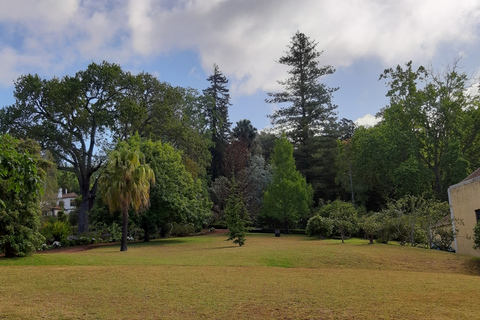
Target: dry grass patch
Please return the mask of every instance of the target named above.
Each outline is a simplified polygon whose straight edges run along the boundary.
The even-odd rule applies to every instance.
[[[335,240],[318,241],[299,236],[275,238],[270,235],[249,235],[245,246],[240,248],[224,241],[226,236],[208,236],[155,241],[149,244],[132,244],[127,252],[119,252],[118,246],[103,247],[83,252],[36,255],[23,259],[10,260],[0,259],[0,319],[142,319],[191,319],[195,318],[214,319],[238,318],[243,319],[469,319],[478,317],[478,301],[480,297],[480,280],[476,267],[479,260],[460,255],[388,245],[366,245],[366,241],[352,240],[344,246]]]

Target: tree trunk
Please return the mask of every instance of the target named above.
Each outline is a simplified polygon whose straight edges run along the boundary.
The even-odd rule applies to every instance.
[[[355,204],[354,194],[353,185],[352,168],[352,167],[350,162],[348,162],[349,168],[350,185],[351,191],[352,204],[356,205]]]
[[[123,219],[122,232],[121,247],[120,251],[127,251],[127,241],[128,223],[128,209],[124,209],[123,212]]]
[[[5,245],[5,256],[6,258],[15,257],[15,253],[12,247],[10,242],[6,242]]]
[[[285,230],[285,234],[289,234],[289,225],[287,220],[285,220],[284,224]]]
[[[90,195],[88,189],[86,193],[82,192],[82,200],[78,213],[79,214],[78,219],[78,233],[81,234],[87,232],[88,232],[88,215],[89,201],[89,197]]]
[[[144,231],[144,242],[149,242],[149,226],[145,226]]]
[[[370,240],[369,244],[374,244],[373,239],[374,241],[374,239],[373,235],[369,237],[369,242]]]

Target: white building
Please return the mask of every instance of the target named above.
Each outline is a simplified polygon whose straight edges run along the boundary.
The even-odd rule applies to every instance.
[[[51,209],[51,215],[56,216],[57,216],[59,211],[64,210],[65,214],[69,214],[70,212],[76,208],[74,202],[74,200],[79,196],[75,193],[68,193],[67,189],[65,189],[65,193],[62,192],[62,188],[59,188],[58,194],[57,205]]]

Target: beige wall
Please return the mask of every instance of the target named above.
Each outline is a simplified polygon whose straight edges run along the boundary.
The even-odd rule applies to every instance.
[[[480,251],[473,249],[473,229],[477,222],[475,212],[475,210],[480,209],[480,177],[479,177],[449,187],[449,200],[453,219],[454,218],[463,220],[463,225],[457,223],[456,227],[458,230],[456,241],[456,253],[468,254],[480,257]]]

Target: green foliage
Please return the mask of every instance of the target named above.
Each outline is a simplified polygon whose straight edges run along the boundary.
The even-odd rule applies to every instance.
[[[307,226],[305,231],[307,235],[311,237],[316,236],[323,239],[327,238],[332,234],[333,228],[333,222],[330,218],[323,217],[317,214],[308,220]]]
[[[477,223],[475,227],[474,228],[473,232],[474,232],[473,236],[474,244],[473,248],[477,250],[479,250],[480,248],[480,224]]]
[[[228,108],[230,105],[230,100],[229,89],[227,88],[228,82],[227,78],[221,72],[217,64],[214,64],[213,74],[208,77],[207,80],[210,84],[210,86],[202,92],[207,99],[204,108],[213,145],[210,148],[212,158],[211,167],[211,172],[212,180],[214,180],[221,175],[222,171],[223,159],[229,136],[231,123],[229,121],[228,112]]]
[[[0,110],[0,132],[10,132],[20,137],[30,137],[40,142],[44,148],[51,152],[62,173],[58,174],[58,182],[60,186],[79,193],[82,197],[82,203],[78,207],[78,229],[80,233],[88,231],[88,214],[96,194],[98,173],[104,161],[104,152],[112,148],[110,136],[121,139],[126,139],[138,132],[141,136],[164,140],[184,151],[183,160],[195,177],[206,177],[205,168],[209,163],[210,157],[208,148],[210,144],[208,137],[191,125],[196,114],[190,107],[190,99],[197,105],[197,97],[192,96],[188,89],[176,88],[166,83],[162,83],[154,76],[144,73],[136,75],[123,71],[119,65],[104,62],[100,64],[92,63],[84,70],[79,71],[73,76],[65,76],[61,78],[43,79],[36,75],[25,75],[18,78],[15,84],[15,104]]]
[[[70,171],[66,171],[61,170],[57,171],[57,181],[56,196],[58,193],[58,188],[66,189],[70,192],[74,192],[78,193],[80,192],[80,188],[78,180],[74,172]],[[81,201],[78,206],[79,207],[81,203]]]
[[[66,221],[56,220],[51,220],[44,223],[40,231],[47,241],[49,243],[56,241],[64,243],[67,239],[72,233],[72,229],[70,223]]]
[[[344,243],[345,238],[358,230],[358,224],[357,211],[354,206],[350,203],[339,200],[335,200],[322,208],[319,213],[322,216],[330,218],[333,222],[334,230],[339,233],[342,239],[342,243]]]
[[[386,215],[390,217],[390,224],[394,233],[394,236],[399,243],[403,246],[409,242],[412,247],[413,247],[420,243],[425,243],[426,239],[422,239],[423,233],[421,227],[421,213],[426,201],[422,198],[418,198],[413,196],[406,196],[406,197],[390,202],[387,207],[383,212]]]
[[[70,213],[68,215],[68,222],[69,222],[71,226],[78,226],[78,210],[77,209],[70,211]]]
[[[202,109],[204,97],[198,95],[198,92],[190,88],[174,87],[168,83],[159,81],[157,77],[143,72],[137,75],[129,77],[127,89],[124,94],[120,96],[118,107],[118,124],[115,128],[114,133],[116,138],[126,140],[138,133],[140,136],[155,140],[159,140],[174,145],[183,152],[183,159],[196,176],[205,176],[204,167],[208,165],[210,160],[210,155],[208,151],[210,144],[209,138],[205,131],[205,116]]]
[[[432,248],[436,241],[440,241],[439,246],[445,249],[446,245],[441,244],[444,241],[450,245],[448,233],[444,226],[451,226],[451,222],[448,217],[449,213],[449,207],[448,203],[409,195],[395,201],[391,201],[386,208],[381,212],[384,216],[382,229],[384,233],[389,234],[387,239],[395,239],[403,246],[408,243],[413,247],[423,243],[423,247]],[[444,240],[440,240],[443,236]]]
[[[250,120],[246,119],[245,119],[238,121],[232,131],[232,136],[239,141],[245,142],[249,150],[252,149],[255,138],[257,134],[257,129],[252,125]]]
[[[45,164],[45,177],[43,183],[43,193],[41,199],[41,209],[43,214],[50,212],[52,207],[56,207],[56,202],[58,199],[58,194],[57,171],[57,166],[54,162],[54,159],[52,155],[49,151],[43,151],[42,154],[43,163]]]
[[[359,223],[359,227],[363,230],[366,236],[369,240],[371,245],[372,243],[373,245],[374,236],[382,230],[382,218],[380,214],[378,213],[372,213],[367,215],[366,215],[361,218]]]
[[[126,143],[119,143],[116,149],[110,153],[108,164],[99,181],[101,187],[103,200],[108,205],[110,212],[121,211],[123,220],[122,229],[122,234],[121,251],[127,251],[128,213],[130,208],[137,212],[145,210],[149,206],[150,192],[150,186],[155,183],[155,176],[153,171],[145,162],[144,156],[137,148],[132,148]]]
[[[138,136],[134,136],[127,141],[132,148],[138,148],[145,156],[145,160],[153,171],[155,175],[156,184],[150,189],[150,198],[151,206],[141,215],[132,217],[136,224],[145,230],[145,240],[148,241],[149,233],[155,233],[157,229],[174,222],[181,225],[188,224],[193,224],[195,229],[200,229],[209,222],[211,215],[211,204],[206,187],[202,181],[198,178],[194,179],[190,173],[186,169],[182,161],[182,153],[169,144],[158,141],[154,142],[150,140],[141,140]]]
[[[321,77],[334,73],[334,68],[328,65],[320,67],[318,58],[323,54],[316,49],[317,43],[298,31],[292,38],[286,54],[279,59],[279,63],[290,67],[288,79],[277,82],[284,87],[284,91],[275,93],[268,93],[269,97],[266,102],[275,104],[284,103],[289,105],[276,110],[270,117],[275,128],[286,130],[290,139],[295,145],[295,156],[297,168],[311,185],[317,198],[326,195],[332,199],[334,195],[333,190],[335,183],[335,167],[331,165],[335,160],[337,134],[335,130],[335,110],[337,106],[332,103],[332,95],[339,88],[330,88],[325,84],[319,81]]]
[[[431,173],[428,181],[432,186],[436,198],[440,200],[446,200],[447,196],[446,191],[448,186],[461,180],[467,176],[469,168],[469,163],[466,158],[466,152],[479,135],[480,129],[470,127],[466,115],[473,106],[474,99],[468,98],[465,88],[469,85],[467,75],[458,71],[458,67],[456,61],[452,66],[445,68],[440,74],[421,66],[415,71],[411,61],[404,67],[398,66],[394,69],[386,69],[380,77],[387,79],[389,88],[387,95],[390,99],[390,105],[380,112],[384,124],[395,128],[398,134],[397,140],[409,141],[415,152],[409,152],[410,156],[416,158],[411,160],[409,164],[400,170],[406,170],[403,181],[408,184],[411,177],[408,172],[418,167],[415,162],[420,163]],[[414,174],[416,180],[421,176]],[[417,192],[411,194],[419,196]]]
[[[79,183],[79,187],[83,202],[79,208],[79,221],[78,232],[88,231],[88,212],[91,196],[95,196],[96,190],[96,183],[91,183],[96,172],[100,169],[103,158],[101,151],[108,147],[109,141],[104,138],[106,132],[113,131],[116,127],[116,99],[125,88],[126,84],[125,80],[128,75],[117,65],[104,62],[100,64],[92,63],[84,70],[79,71],[73,76],[65,76],[61,78],[43,79],[36,75],[24,75],[18,78],[15,84],[15,104],[0,111],[0,131],[9,131],[20,137],[29,137],[41,143],[42,147],[51,152],[60,169],[75,173]]]
[[[27,141],[19,141],[6,134],[7,135],[0,135],[0,177],[0,253],[4,253],[6,257],[25,256],[33,252],[43,241],[43,236],[39,233],[40,221],[40,200],[42,188],[42,178],[43,172],[37,168],[37,164],[40,159],[39,148]]]
[[[173,223],[171,227],[171,231],[169,233],[170,236],[181,237],[185,237],[191,235],[195,233],[195,226],[192,224],[185,224]]]
[[[97,222],[99,223],[94,224],[94,232],[93,236],[97,238],[96,239],[105,241],[110,242],[117,242],[121,241],[122,237],[122,229],[120,225],[116,222],[112,222],[111,224],[107,224],[102,222]]]
[[[454,251],[452,244],[458,235],[458,230],[457,226],[459,225],[464,226],[464,223],[462,219],[452,219],[448,217],[442,221],[444,223],[437,223],[437,225],[433,231],[433,245],[429,248],[438,248],[445,251]]]
[[[227,241],[233,240],[233,243],[237,244],[241,246],[245,244],[245,235],[248,230],[247,225],[249,221],[249,215],[245,205],[243,201],[243,197],[234,178],[231,179],[230,193],[225,210],[225,218],[227,226],[229,230],[229,236]]]
[[[262,219],[268,224],[273,227],[284,227],[288,233],[289,228],[293,226],[303,218],[307,220],[310,213],[310,206],[312,203],[313,192],[303,176],[296,170],[295,163],[293,156],[293,145],[284,137],[276,141],[274,153],[272,156],[272,164],[274,168],[273,180],[268,186],[264,194],[264,201],[261,213]]]

